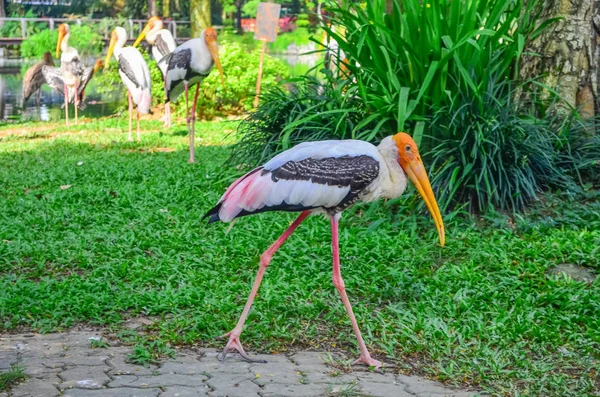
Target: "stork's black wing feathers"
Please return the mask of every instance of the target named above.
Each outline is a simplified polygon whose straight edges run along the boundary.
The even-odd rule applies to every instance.
[[[155,44],[154,45],[158,50],[161,55],[161,59],[170,54],[170,50],[168,45],[167,44],[163,39],[161,35],[158,35],[155,40]],[[158,60],[156,61],[161,61],[159,60]]]
[[[119,70],[125,74],[135,85],[137,87],[141,87],[141,83],[137,81],[135,74],[131,66],[127,60],[122,54],[118,58]]]
[[[32,94],[42,87],[46,80],[42,72],[42,69],[45,64],[43,61],[35,64],[27,70],[23,79],[23,98],[26,102]]]

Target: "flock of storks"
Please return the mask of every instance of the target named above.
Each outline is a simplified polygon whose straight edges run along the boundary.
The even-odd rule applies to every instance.
[[[243,349],[240,338],[247,317],[271,258],[300,224],[311,214],[322,214],[331,221],[333,268],[332,282],[340,295],[357,339],[360,355],[356,363],[378,368],[384,364],[371,356],[363,339],[346,292],[340,266],[338,224],[343,211],[358,202],[371,202],[382,198],[393,199],[403,194],[410,178],[425,202],[433,218],[442,246],[445,242],[444,223],[416,144],[408,134],[401,132],[384,138],[378,146],[356,140],[305,142],[281,153],[262,166],[251,171],[237,180],[228,188],[219,201],[205,216],[211,222],[230,222],[240,217],[270,211],[300,212],[299,216],[275,242],[261,255],[259,269],[252,289],[237,325],[225,335],[229,339],[221,356],[223,360],[229,351],[234,350],[247,360],[254,361]],[[153,45],[152,51],[164,76],[166,96],[172,102],[185,90],[187,111],[188,86],[199,83],[209,74],[215,62],[219,68],[224,86],[223,72],[219,62],[216,32],[211,27],[204,30],[200,38],[190,40],[177,48],[170,33],[163,29],[160,19],[152,18],[132,47],[124,47],[128,36],[123,28],[116,28],[112,33],[105,67],[113,53],[119,64],[119,73],[128,90],[130,109],[129,136],[131,140],[131,120],[133,103],[137,104],[138,114],[148,112],[151,99],[149,69],[139,51],[134,48],[144,37]],[[69,29],[67,25],[60,25],[58,47],[62,52],[60,69],[53,67],[51,57],[47,56],[45,62],[35,66],[33,74],[39,76],[36,85],[46,82],[65,95],[65,105],[75,102],[75,112],[82,103],[85,86],[95,71],[102,67],[101,60],[92,68],[83,67],[75,50],[68,46]],[[197,88],[191,115],[187,112],[188,130],[190,134],[190,162],[194,160],[193,141]],[[169,122],[169,101],[164,111]],[[28,87],[28,94],[35,91]]]
[[[127,89],[129,105],[129,128],[128,139],[132,141],[133,104],[137,107],[137,138],[140,139],[139,114],[147,114],[150,110],[152,96],[151,89],[152,82],[148,65],[136,46],[145,38],[152,47],[152,54],[163,76],[165,95],[167,99],[165,107],[165,126],[171,126],[170,102],[174,101],[185,92],[186,114],[190,144],[190,163],[195,161],[194,146],[196,109],[200,83],[211,71],[215,63],[220,72],[222,83],[225,88],[225,80],[219,57],[216,31],[210,27],[203,30],[199,38],[189,40],[177,47],[171,32],[164,28],[160,18],[152,16],[132,47],[126,47],[127,33],[123,27],[116,27],[112,32],[108,51],[105,61],[99,60],[91,67],[86,67],[82,62],[77,50],[69,45],[70,29],[68,24],[59,25],[56,57],[60,57],[60,67],[55,67],[51,54],[47,51],[42,62],[35,63],[25,74],[23,84],[23,96],[25,101],[45,83],[64,95],[64,104],[66,125],[69,125],[69,104],[74,104],[75,123],[78,119],[78,109],[84,109],[85,88],[95,73],[103,67],[107,67],[113,54],[118,63],[118,68],[121,79]],[[191,112],[188,103],[188,90],[192,85],[197,85]]]

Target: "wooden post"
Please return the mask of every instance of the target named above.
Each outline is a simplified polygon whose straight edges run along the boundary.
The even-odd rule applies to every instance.
[[[266,39],[262,39],[262,47],[260,59],[258,75],[256,87],[256,94],[254,102],[254,108],[257,108],[259,102],[259,98],[262,76],[263,70],[264,58],[266,51],[266,43],[267,43]]]
[[[256,94],[254,102],[254,108],[257,108],[259,101],[259,97],[263,71],[265,52],[266,54],[266,43],[275,41],[277,37],[277,31],[281,5],[277,4],[260,2],[258,6],[256,23],[254,33],[254,38],[262,41],[262,47],[260,59],[256,90]]]

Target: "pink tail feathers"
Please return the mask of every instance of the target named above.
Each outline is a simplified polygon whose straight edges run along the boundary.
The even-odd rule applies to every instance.
[[[261,204],[255,199],[260,199],[261,194],[257,194],[261,190],[258,181],[265,178],[260,178],[262,167],[259,167],[243,176],[230,185],[230,186],[221,198],[218,204],[205,215],[211,216],[210,221],[219,221],[228,222],[234,219],[245,209],[257,208]]]

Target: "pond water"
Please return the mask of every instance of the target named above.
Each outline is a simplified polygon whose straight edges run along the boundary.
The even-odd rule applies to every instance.
[[[45,84],[42,88],[39,105],[36,100],[36,94],[32,95],[27,102],[23,102],[22,87],[22,78],[27,68],[34,64],[35,60],[26,62],[21,59],[12,59],[0,58],[0,122],[37,121],[57,121],[65,118],[63,107],[64,97]],[[78,113],[83,116],[94,118],[107,116],[114,114],[119,107],[126,105],[126,95],[124,87],[120,84],[116,86],[113,91],[101,94],[97,92],[94,79],[93,78],[86,89],[86,108]],[[298,75],[316,64],[317,60],[314,56],[306,55],[287,55],[278,57],[286,61],[290,67],[291,75]],[[73,105],[69,106],[69,116],[73,118]],[[84,60],[85,65],[92,65],[94,60]]]

